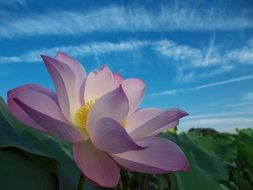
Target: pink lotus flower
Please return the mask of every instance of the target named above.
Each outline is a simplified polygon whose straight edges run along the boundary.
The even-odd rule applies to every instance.
[[[66,55],[62,53],[58,53],[55,59],[47,56],[42,56],[48,70],[54,82],[56,89],[56,93],[35,84],[25,85],[11,90],[8,94],[8,107],[12,114],[21,121],[31,127],[47,133],[51,134],[64,141],[68,141],[73,143],[73,157],[76,163],[84,175],[88,178],[101,186],[110,187],[116,186],[120,177],[119,166],[134,171],[155,174],[159,174],[178,171],[189,171],[189,164],[184,154],[176,144],[168,140],[156,137],[160,132],[168,128],[176,126],[181,118],[187,115],[187,113],[178,109],[163,110],[150,108],[151,109],[139,109],[138,106],[143,98],[145,90],[145,83],[139,79],[128,79],[124,80],[117,74],[113,74],[108,67],[104,67],[100,70],[94,71],[87,76],[85,71],[81,64]]]

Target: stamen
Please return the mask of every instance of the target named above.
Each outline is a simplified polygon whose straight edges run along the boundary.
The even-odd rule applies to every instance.
[[[123,119],[121,123],[121,125],[124,129],[127,125],[127,120],[125,119]]]
[[[83,106],[72,116],[72,120],[73,122],[77,127],[81,128],[81,129],[84,134],[84,135],[89,136],[87,129],[87,119],[89,111],[91,110],[95,102],[95,100],[92,100],[88,102]]]

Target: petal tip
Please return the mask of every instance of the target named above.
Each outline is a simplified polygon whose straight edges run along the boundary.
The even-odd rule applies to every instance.
[[[191,167],[186,157],[185,159],[185,164],[183,168],[184,173],[185,172],[189,172],[191,169]]]
[[[103,65],[100,70],[110,70],[108,66],[107,65]]]
[[[181,110],[181,112],[183,116],[184,117],[189,115],[189,113],[185,111]]]
[[[181,109],[177,108],[173,108],[170,110],[174,110],[179,113],[181,117],[180,118],[184,117],[188,115],[189,115],[189,113]]]
[[[53,58],[50,57],[46,55],[41,54],[43,55],[40,55],[42,59],[46,64],[51,62]]]

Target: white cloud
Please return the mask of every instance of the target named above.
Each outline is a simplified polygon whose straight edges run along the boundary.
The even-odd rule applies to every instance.
[[[7,56],[0,57],[0,64],[14,63],[27,62],[37,62],[41,60],[40,55],[43,54],[54,56],[56,52],[61,51],[66,52],[70,55],[76,57],[85,57],[83,56],[102,54],[116,52],[120,52],[133,51],[145,46],[146,46],[151,42],[145,41],[139,41],[129,40],[131,41],[113,42],[96,42],[87,44],[83,44],[74,46],[64,46],[45,49],[32,50],[26,53],[19,56],[15,56],[5,57]]]
[[[175,61],[181,61],[180,64],[181,62],[180,68],[186,69],[191,68],[203,68],[213,66],[218,66],[222,67],[226,70],[225,66],[228,64],[227,59],[226,61],[222,55],[224,53],[221,48],[215,45],[215,37],[211,37],[210,42],[208,46],[204,48],[193,47],[188,45],[182,45],[175,42],[174,41],[164,40],[157,43],[154,49],[155,51],[164,56],[170,58]]]
[[[228,84],[242,81],[247,80],[251,80],[253,79],[253,75],[246,75],[248,76],[244,76],[231,79],[227,80],[221,81],[205,84],[191,88],[183,89],[176,89],[168,90],[156,93],[153,93],[148,95],[149,97],[165,95],[171,95],[180,93],[185,92],[194,91],[206,88],[214,87],[216,86],[220,86]]]
[[[244,45],[239,48],[224,50],[227,49],[219,45],[219,46],[215,44],[215,36],[211,37],[209,45],[206,47],[202,48],[179,44],[173,41],[165,40],[161,41],[155,45],[154,49],[158,54],[166,57],[172,60],[172,62],[176,67],[177,75],[176,80],[181,82],[185,82],[202,78],[207,78],[219,74],[231,71],[237,67],[239,67],[243,64],[253,64],[253,39],[248,40],[245,45]]]
[[[166,61],[176,68],[176,77],[173,79],[180,82],[187,82],[198,79],[210,77],[234,70],[242,64],[244,64],[243,60],[247,59],[249,62],[249,54],[242,53],[249,47],[252,47],[252,53],[253,51],[253,40],[249,40],[246,44],[240,48],[225,51],[219,46],[215,45],[215,37],[211,37],[209,45],[203,48],[192,47],[184,44],[179,44],[171,40],[160,40],[156,41],[138,40],[130,40],[114,42],[108,41],[95,42],[91,43],[68,46],[63,46],[48,48],[36,49],[20,55],[6,56],[0,56],[0,64],[27,62],[37,62],[41,60],[39,54],[45,54],[54,56],[57,51],[63,51],[77,58],[92,55],[98,56],[102,54],[120,52],[124,53],[131,51],[134,53],[139,51],[142,48],[147,48],[159,56],[164,56],[170,60]],[[236,57],[234,52],[241,52],[240,56]],[[245,59],[242,55],[246,55]]]
[[[225,55],[225,58],[232,61],[243,63],[253,64],[253,39],[250,39],[246,45],[241,48],[235,49],[229,52]]]
[[[194,9],[190,7],[177,7],[179,6],[169,7],[164,6],[158,11],[154,11],[138,7],[132,8],[117,7],[115,6],[91,11],[87,12],[86,10],[76,12],[64,10],[56,10],[52,12],[42,14],[14,15],[11,17],[9,16],[0,22],[0,37],[7,37],[26,36],[35,35],[72,35],[89,33],[94,32],[108,32],[127,31],[131,32],[140,31],[208,31],[220,30],[225,31],[230,31],[253,28],[253,22],[251,16],[243,12],[232,12],[228,10],[227,11],[211,8],[213,9]]]
[[[200,49],[190,47],[186,45],[180,45],[174,42],[174,41],[165,40],[163,41],[159,41],[161,42],[157,43],[155,48],[154,49],[154,50],[167,57],[171,58],[176,61],[180,61],[189,60],[193,63],[198,62],[200,62],[202,58],[202,53]]]
[[[210,42],[208,46],[203,48],[188,46],[190,45],[182,45],[177,43],[173,41],[165,40],[161,41],[155,45],[154,49],[157,53],[166,57],[172,60],[172,62],[176,67],[177,75],[175,79],[181,82],[188,82],[192,80],[196,80],[197,79],[210,77],[216,75],[233,70],[235,66],[230,64],[230,62],[224,59],[222,53],[223,55],[223,50],[215,44],[215,36],[210,38]]]

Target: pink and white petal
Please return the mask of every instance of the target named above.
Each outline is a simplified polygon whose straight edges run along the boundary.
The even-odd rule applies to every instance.
[[[10,110],[15,110],[11,111],[20,118],[23,122],[27,124],[31,127],[38,129],[51,134],[57,137],[62,140],[72,142],[78,142],[83,140],[83,137],[79,131],[72,126],[64,116],[59,108],[57,104],[51,97],[39,90],[35,87],[22,86],[11,91],[8,95],[13,99],[7,102],[10,102],[9,106]],[[22,110],[21,116],[15,112]],[[18,105],[20,108],[16,109]],[[12,106],[13,105],[16,107],[12,108]],[[23,116],[24,118],[20,117]]]
[[[146,146],[148,148],[138,151],[131,151],[123,153],[117,154],[111,154],[112,158],[121,166],[129,170],[146,173],[157,174],[161,174],[170,172],[183,171],[189,171],[190,167],[186,157],[180,148],[174,143],[168,140],[156,137],[149,137],[139,142],[142,146]]]
[[[172,110],[168,110],[161,113],[152,119],[148,121],[142,125],[131,132],[130,135],[134,140],[140,140],[143,138],[148,136],[157,130],[171,123],[176,121],[185,116],[189,114],[179,109],[170,109]]]
[[[96,123],[99,119],[107,117],[111,118],[115,120],[119,123],[120,123],[126,118],[128,111],[128,100],[122,87],[120,85],[120,87],[108,93],[96,101],[94,105],[90,111],[88,115],[87,122],[87,127],[88,131],[90,134],[94,134],[94,132],[96,129]]]
[[[123,79],[120,74],[114,73],[113,72],[114,84],[114,89],[118,88],[123,80]]]
[[[56,95],[55,93],[47,89],[35,84],[27,84],[29,85],[24,85],[9,91],[8,94],[8,99],[7,101],[9,110],[12,114],[14,116],[19,120],[29,126],[35,129],[37,129],[41,131],[46,132],[46,130],[39,125],[30,118],[23,110],[14,100],[19,94],[31,89],[39,92],[46,95],[55,101],[57,100]]]
[[[79,73],[78,74],[76,70],[80,68],[73,69],[76,65],[69,66],[69,63],[62,62],[56,59],[46,56],[42,55],[41,57],[45,63],[48,70],[54,82],[56,88],[59,104],[62,111],[66,117],[70,120],[71,120],[71,114],[72,114],[78,110],[81,105],[82,102],[79,100],[83,99],[83,95],[82,97],[79,97],[83,94],[80,92],[85,79],[83,76],[86,76],[83,74],[81,74],[82,78],[79,76],[81,72]]]
[[[107,93],[113,90],[114,88],[114,80],[113,75],[111,71],[108,67],[105,66],[100,70],[89,73],[86,82],[84,94],[84,98],[86,103],[92,100],[98,99]]]
[[[120,153],[132,150],[140,150],[144,148],[140,146],[134,142],[125,130],[121,125],[121,124],[114,120],[110,118],[102,118],[96,122],[94,129],[90,134],[91,139],[94,145],[101,150],[110,153]]]
[[[170,128],[178,127],[176,126],[179,124],[179,120],[176,121],[164,126],[165,127],[162,127],[159,129],[150,134],[149,136],[155,136],[164,131]]]
[[[128,116],[132,114],[138,107],[138,106],[141,102],[144,96],[146,87],[144,82],[143,81],[139,79],[134,79],[135,78],[131,79],[123,80],[121,84],[127,96],[129,103],[129,111]]]
[[[83,81],[83,83],[81,85],[80,96],[80,100],[81,104],[85,104],[84,99],[84,89],[85,83],[84,78],[85,80],[87,76],[86,71],[82,65],[82,64],[78,62],[78,61],[73,58],[62,52],[58,52],[56,55],[56,59],[66,64],[75,72],[75,76],[77,77],[77,81]],[[76,87],[77,89],[80,88],[80,84],[76,83],[77,86]]]
[[[101,186],[108,187],[113,187],[117,185],[119,181],[120,176],[119,169],[117,165],[106,153],[101,151],[94,146],[91,141],[84,141],[79,143],[75,143],[73,146],[73,157],[77,165],[85,176],[96,183]]]
[[[125,128],[128,133],[130,133],[142,125],[155,117],[163,112],[164,111],[159,109],[153,108],[148,108],[146,109],[141,109],[136,111],[129,116],[127,120],[127,124]]]
[[[68,65],[75,73],[79,79],[80,80],[82,80],[87,77],[86,71],[85,70],[83,66],[77,61],[73,58],[62,52],[58,52],[56,55],[56,59]]]

